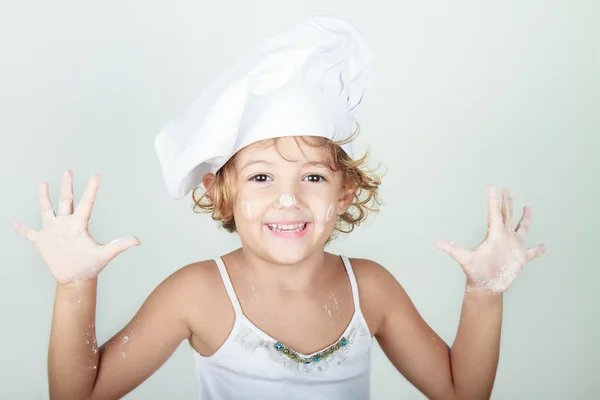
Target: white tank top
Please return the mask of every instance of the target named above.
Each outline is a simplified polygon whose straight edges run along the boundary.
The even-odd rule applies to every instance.
[[[226,289],[235,311],[235,320],[232,330],[223,345],[211,356],[206,357],[193,350],[198,381],[198,400],[263,400],[278,399],[293,400],[300,399],[323,400],[365,400],[370,398],[370,366],[372,338],[365,319],[361,312],[357,284],[351,265],[347,257],[341,256],[351,284],[354,306],[354,314],[349,324],[337,342],[320,351],[307,355],[298,353],[286,347],[257,327],[244,315],[223,262],[220,258],[215,259]]]

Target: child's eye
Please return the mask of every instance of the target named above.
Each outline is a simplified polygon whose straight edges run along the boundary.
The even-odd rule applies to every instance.
[[[326,178],[320,175],[312,174],[314,175],[309,175],[304,178],[304,180],[317,183],[326,181]]]
[[[265,182],[271,179],[268,175],[262,174],[257,174],[259,175],[255,175],[250,178],[251,181],[260,182]]]

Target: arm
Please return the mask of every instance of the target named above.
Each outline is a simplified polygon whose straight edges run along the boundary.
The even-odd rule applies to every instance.
[[[471,292],[464,298],[458,331],[450,355],[454,385],[457,398],[464,399],[486,399],[490,398],[496,374],[499,356],[503,303],[503,294],[491,295],[481,292]]]
[[[446,252],[458,262],[467,278],[465,293],[457,336],[451,351],[422,319],[404,291],[387,271],[379,274],[378,283],[381,287],[380,304],[384,311],[376,335],[384,351],[399,371],[420,390],[431,398],[440,399],[484,399],[490,397],[498,363],[502,315],[503,295],[526,264],[544,253],[546,247],[542,244],[526,249],[523,243],[531,222],[531,209],[525,206],[523,215],[515,230],[512,229],[512,199],[507,190],[503,191],[502,207],[498,204],[496,189],[488,184],[488,233],[484,240],[472,251],[458,247],[451,242],[436,242],[435,247]]]
[[[134,237],[122,238],[101,246],[89,235],[88,225],[100,180],[98,175],[92,176],[77,207],[73,211],[73,188],[71,170],[63,174],[60,190],[58,214],[54,211],[49,196],[48,183],[42,183],[39,187],[38,198],[43,226],[38,232],[19,222],[14,223],[15,230],[34,245],[57,284],[48,358],[50,397],[54,399],[103,399],[120,398],[141,383],[163,363],[190,332],[185,316],[191,314],[184,297],[197,292],[197,287],[186,291],[185,287],[190,288],[188,268],[183,268],[168,278],[155,289],[129,324],[99,350],[96,345],[95,323],[97,276],[114,257],[131,247],[139,245],[139,240]]]
[[[498,360],[502,311],[502,296],[491,297],[477,293],[465,296],[463,304],[457,336],[451,350],[446,344],[430,327],[422,318],[404,290],[391,274],[378,266],[383,271],[379,274],[380,302],[383,311],[383,317],[375,335],[383,351],[400,373],[427,397],[433,399],[478,399],[489,398],[493,386]]]
[[[190,337],[191,333],[184,315],[183,297],[187,291],[182,289],[185,284],[185,269],[181,269],[162,282],[151,294],[131,321],[119,332],[98,349],[96,342],[96,332],[94,324],[96,305],[96,280],[87,281],[68,286],[58,286],[56,296],[48,357],[50,395],[52,399],[119,399],[134,389],[156,371],[170,356],[186,337]]]

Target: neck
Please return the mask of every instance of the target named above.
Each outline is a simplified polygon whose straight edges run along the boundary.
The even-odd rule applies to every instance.
[[[253,275],[257,280],[261,282],[261,285],[275,287],[282,290],[295,292],[304,290],[315,285],[323,273],[323,268],[327,254],[323,251],[314,254],[298,263],[290,264],[279,264],[265,258],[242,247],[231,254],[237,258],[237,264]]]

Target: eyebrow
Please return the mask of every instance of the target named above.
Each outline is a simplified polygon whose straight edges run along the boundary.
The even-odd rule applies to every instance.
[[[272,165],[272,163],[264,160],[251,160],[241,167],[241,171],[242,170],[252,165],[257,164],[265,164]]]
[[[324,163],[319,161],[310,161],[304,164],[307,165],[311,165],[319,167],[322,167],[326,169],[331,169],[329,164]]]
[[[257,164],[262,164],[273,165],[273,163],[265,160],[251,160],[246,163],[246,164],[242,166],[241,170],[242,170],[252,165]],[[314,166],[321,167],[331,170],[330,166],[328,164],[318,161],[309,161],[302,164],[305,165],[310,165]]]

